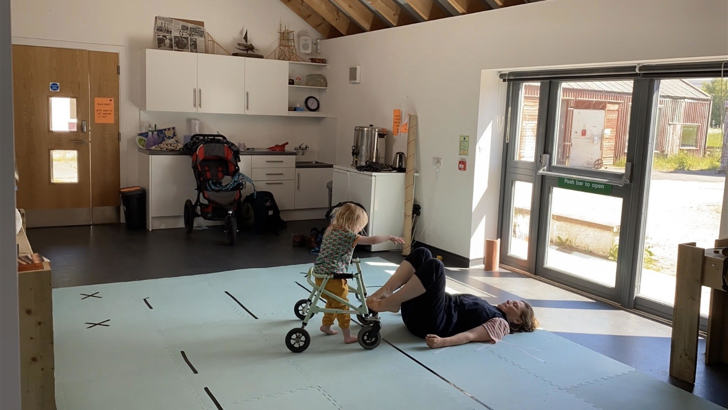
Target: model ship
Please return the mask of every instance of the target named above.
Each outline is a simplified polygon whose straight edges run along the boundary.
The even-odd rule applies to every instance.
[[[246,29],[242,37],[242,42],[238,42],[236,47],[238,51],[231,54],[235,56],[239,56],[255,58],[263,58],[263,55],[255,53],[256,47],[250,42],[248,38],[248,33]]]

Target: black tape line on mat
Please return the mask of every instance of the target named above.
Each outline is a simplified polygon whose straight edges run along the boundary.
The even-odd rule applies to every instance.
[[[149,300],[148,302],[149,297],[145,298],[143,300],[150,310],[153,310],[153,308],[149,302]]]
[[[308,292],[310,292],[312,291],[297,281],[294,282],[298,285],[298,286],[302,288]]]
[[[216,406],[218,410],[223,410],[223,408],[212,393],[208,387],[205,387],[204,389],[205,391]]]
[[[249,310],[236,298],[229,292],[227,291],[224,292],[229,296],[239,305],[255,319],[257,319],[259,318],[255,315]]]
[[[197,370],[192,364],[184,351],[180,351],[181,354],[183,358],[186,363],[190,368],[194,374],[198,374],[198,372]]]
[[[494,409],[481,401],[471,394],[466,391],[462,388],[453,383],[430,368],[412,356],[385,339],[381,339],[395,349],[409,358],[419,365],[450,385],[485,408],[490,410],[494,410]]]

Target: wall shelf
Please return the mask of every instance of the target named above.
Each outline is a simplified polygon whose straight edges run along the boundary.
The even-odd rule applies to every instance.
[[[289,61],[290,64],[305,65],[325,67],[329,65],[325,63],[315,63],[309,62],[293,61]]]
[[[327,88],[328,87],[315,86],[297,85],[289,85],[289,88],[294,88],[313,89],[326,90]]]
[[[298,117],[306,117],[327,118],[334,118],[334,116],[329,114],[325,113],[306,111],[289,111],[287,116]]]

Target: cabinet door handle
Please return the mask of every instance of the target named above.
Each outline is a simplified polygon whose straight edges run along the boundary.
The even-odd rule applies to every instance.
[[[193,107],[197,107],[197,101],[196,97],[197,93],[197,89],[195,88],[193,88]]]
[[[267,176],[280,176],[284,175],[284,173],[266,173]]]
[[[267,182],[264,184],[269,185],[283,185],[283,182]]]
[[[201,88],[198,88],[198,107],[201,108],[202,108],[202,93]]]
[[[245,96],[245,102],[246,110],[249,110],[249,92],[246,91]]]
[[[297,175],[297,190],[301,191],[300,190],[300,183],[301,175],[299,172]]]
[[[281,160],[267,160],[264,162],[269,163],[282,163],[285,161]]]

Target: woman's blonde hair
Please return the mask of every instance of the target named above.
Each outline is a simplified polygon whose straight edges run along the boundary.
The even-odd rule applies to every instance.
[[[511,333],[518,332],[532,332],[538,327],[539,323],[535,316],[534,311],[530,304],[522,300],[520,301],[524,303],[525,307],[520,316],[521,322],[520,324],[511,323],[509,322]]]
[[[336,225],[352,232],[357,233],[363,229],[368,222],[368,217],[365,211],[360,207],[351,203],[347,203],[337,209],[334,214],[332,225]]]

